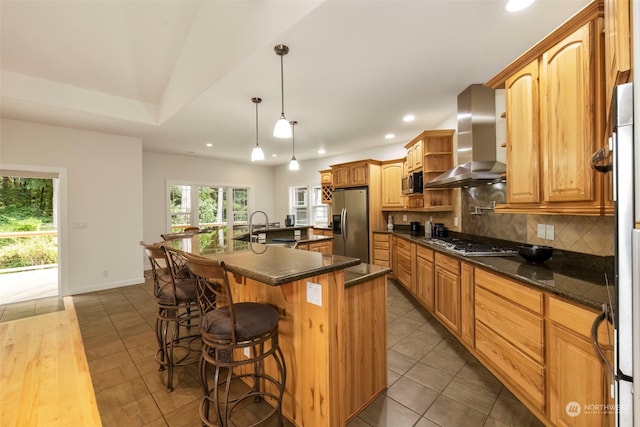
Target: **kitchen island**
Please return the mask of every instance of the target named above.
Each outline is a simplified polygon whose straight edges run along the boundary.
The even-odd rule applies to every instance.
[[[386,275],[390,269],[361,263],[359,259],[234,240],[219,240],[217,236],[200,235],[164,243],[193,254],[224,261],[228,269],[234,297],[237,301],[256,301],[270,304],[277,308],[280,315],[279,340],[285,358],[287,377],[282,407],[285,416],[296,426],[344,426],[386,388],[387,368],[386,357]]]

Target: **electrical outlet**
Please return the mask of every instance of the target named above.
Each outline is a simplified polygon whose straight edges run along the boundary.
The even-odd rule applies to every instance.
[[[458,225],[458,217],[454,217],[453,220],[454,227],[457,227]]]
[[[403,222],[406,222],[407,220],[407,215],[405,214],[403,214],[402,217]]]
[[[545,228],[545,238],[548,240],[554,240],[554,234],[555,230],[554,229],[554,225],[546,225]]]
[[[249,347],[245,347],[243,350],[244,355],[246,358],[250,358],[250,349]]]
[[[545,224],[537,224],[537,237],[543,239],[545,239],[546,233],[546,229]]]

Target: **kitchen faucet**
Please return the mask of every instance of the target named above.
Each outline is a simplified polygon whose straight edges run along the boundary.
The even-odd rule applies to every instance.
[[[265,226],[267,231],[269,228],[269,220],[267,215],[264,211],[260,210],[259,210],[252,212],[251,215],[250,214],[248,223],[249,233],[249,239],[250,241],[254,241],[253,232],[253,216],[258,213],[260,213],[264,215],[265,219]],[[257,241],[257,236],[256,239]]]

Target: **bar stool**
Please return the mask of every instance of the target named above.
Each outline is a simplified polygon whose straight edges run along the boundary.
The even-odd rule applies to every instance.
[[[204,425],[212,426],[247,425],[247,420],[239,422],[232,418],[235,409],[245,414],[254,412],[245,405],[251,398],[255,404],[260,404],[266,397],[272,406],[261,419],[252,421],[254,426],[271,419],[277,413],[279,425],[283,426],[282,401],[286,378],[286,369],[282,352],[278,342],[278,312],[271,305],[252,302],[234,303],[224,262],[185,254],[188,269],[195,278],[199,308],[201,312],[200,327],[202,338],[202,351],[200,363],[201,383],[205,394],[200,405],[200,416]],[[211,386],[207,377],[207,365],[215,367]],[[272,372],[267,373],[264,369],[265,359],[271,357]],[[210,415],[210,404],[216,409],[215,420]]]
[[[147,244],[140,242],[144,249],[151,265],[154,284],[154,296],[158,309],[156,320],[156,335],[158,346],[155,358],[159,365],[159,371],[168,370],[167,386],[167,392],[173,391],[174,367],[194,363],[198,360],[195,356],[200,349],[200,337],[198,327],[199,312],[194,281],[189,277],[178,277],[176,271],[176,263],[180,261],[174,255],[169,255],[164,246],[159,244]],[[186,330],[186,335],[182,334],[181,330]]]

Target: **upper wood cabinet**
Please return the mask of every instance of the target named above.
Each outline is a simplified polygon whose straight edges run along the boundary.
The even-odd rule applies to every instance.
[[[332,183],[333,177],[332,172],[329,168],[328,170],[324,170],[320,171],[321,179],[320,177],[322,195],[321,193],[322,203],[328,204],[332,203],[332,197],[333,187]]]
[[[407,172],[412,172],[423,168],[423,146],[422,133],[404,146],[407,150],[406,165]]]
[[[604,144],[604,49],[602,36],[604,8],[603,1],[599,0],[589,5],[535,46],[486,84],[495,88],[504,87],[506,94],[507,144],[507,204],[498,207],[497,212],[550,213],[573,215],[613,215],[613,206],[605,195],[605,176],[592,170],[590,163],[592,154]]]
[[[367,161],[361,161],[335,165],[331,165],[333,188],[339,188],[365,186],[369,185],[369,170],[372,160]]]
[[[381,186],[382,208],[384,209],[397,208],[403,208],[404,206],[402,192],[402,187],[403,165],[404,159],[396,160],[383,162],[381,166]]]
[[[507,132],[508,136],[507,143],[507,202],[512,203],[540,203],[539,121],[538,74],[538,61],[536,59],[505,81],[506,102],[508,106],[509,112],[506,116]]]
[[[604,4],[605,10],[605,60],[606,98],[607,123],[612,125],[611,102],[613,94],[613,89],[617,84],[621,84],[630,81],[631,73],[631,25],[630,0],[605,0]]]

